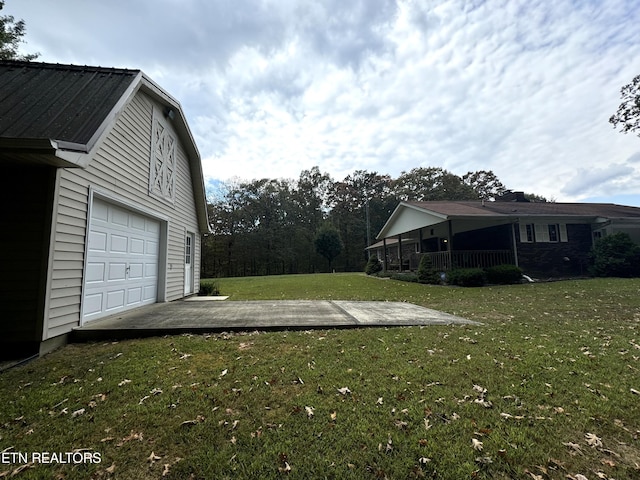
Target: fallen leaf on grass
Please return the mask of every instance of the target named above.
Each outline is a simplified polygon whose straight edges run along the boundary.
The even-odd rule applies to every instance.
[[[330,413],[330,419],[335,422],[337,417],[337,413],[335,411]]]
[[[72,418],[74,418],[82,415],[85,413],[85,409],[83,408],[80,409],[75,411],[71,414]]]
[[[157,455],[152,451],[148,458],[147,456],[147,461],[151,463],[152,464],[161,459],[163,457],[161,457]]]
[[[195,424],[200,423],[204,422],[205,418],[204,416],[200,415],[199,415],[194,419],[185,421],[180,424],[182,426],[186,426],[197,425]]]
[[[563,445],[564,445],[571,449],[570,454],[573,455],[579,454],[583,454],[580,446],[579,445],[572,442],[568,442],[564,443],[563,441]]]
[[[127,384],[133,382],[129,379],[125,379],[119,383],[118,386],[123,386]]]
[[[472,438],[472,445],[475,450],[482,451],[483,449],[483,442],[480,441],[474,438]]]
[[[106,468],[105,471],[110,474],[114,473],[114,472],[116,468],[116,464],[114,463],[113,462],[111,466]]]
[[[595,434],[591,433],[587,433],[586,435],[585,433],[585,439],[588,445],[589,444],[592,448],[602,447],[602,443],[601,438],[597,437]]]
[[[340,394],[344,395],[351,394],[351,390],[347,387],[345,387],[337,389]]]
[[[131,433],[127,436],[122,439],[118,444],[116,444],[117,447],[121,447],[124,443],[135,440],[142,441],[143,437],[143,435],[141,432],[137,432],[131,431]]]
[[[314,415],[314,407],[306,406],[305,405],[305,410],[308,418],[311,419]]]

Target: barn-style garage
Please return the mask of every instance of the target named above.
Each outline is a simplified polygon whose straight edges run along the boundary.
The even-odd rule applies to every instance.
[[[200,237],[209,230],[200,156],[179,103],[139,70],[9,61],[0,61],[0,152],[6,188],[0,189],[0,201],[12,212],[1,217],[0,260],[0,305],[5,313],[0,321],[0,351],[5,357],[46,352],[65,341],[65,335],[86,322],[147,304],[175,300],[196,292],[199,287]]]

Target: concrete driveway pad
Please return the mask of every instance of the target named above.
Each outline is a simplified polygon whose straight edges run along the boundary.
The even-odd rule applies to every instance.
[[[364,301],[317,301],[295,300],[267,301],[194,301],[185,300],[166,303],[158,303],[87,323],[73,331],[76,340],[85,340],[107,338],[122,338],[174,334],[190,332],[197,333],[232,330],[330,328],[345,327],[471,324],[478,323],[453,315],[404,302]]]

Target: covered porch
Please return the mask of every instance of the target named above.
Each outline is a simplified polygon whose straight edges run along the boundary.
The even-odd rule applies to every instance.
[[[436,270],[445,272],[456,268],[486,268],[503,264],[518,265],[515,235],[516,225],[512,219],[489,216],[485,218],[443,215],[432,211],[427,212],[422,209],[414,209],[411,205],[404,203],[396,210],[378,236],[378,242],[367,248],[371,254],[376,254],[383,264],[385,271],[416,271],[423,256],[429,255]]]

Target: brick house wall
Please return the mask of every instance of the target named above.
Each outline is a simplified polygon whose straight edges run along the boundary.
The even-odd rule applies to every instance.
[[[526,275],[542,275],[552,277],[571,275],[585,275],[589,264],[588,255],[593,245],[591,227],[587,224],[566,224],[568,242],[539,242],[523,243],[520,239],[520,232],[516,228],[516,234],[519,265]]]

